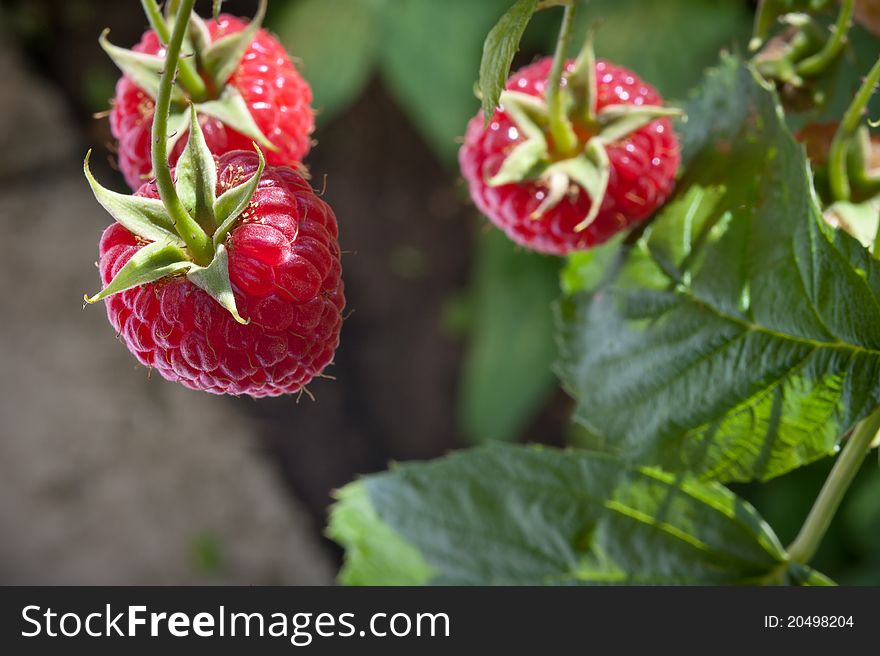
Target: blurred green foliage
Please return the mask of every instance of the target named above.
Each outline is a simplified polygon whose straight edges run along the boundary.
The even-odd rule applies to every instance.
[[[480,105],[474,93],[484,37],[510,4],[510,0],[302,0],[276,6],[269,23],[293,54],[302,60],[303,71],[312,85],[321,121],[326,122],[348,109],[374,75],[381,79],[442,162],[454,168],[458,139]],[[519,438],[556,384],[551,370],[556,354],[549,309],[558,292],[557,263],[551,259],[524,253],[494,231],[489,236],[477,238],[469,308],[468,345],[460,381],[459,424],[462,433],[469,442]],[[669,97],[682,97],[716,59],[720,47],[743,48],[752,22],[745,2],[735,0],[593,0],[580,12],[578,32],[584,35],[589,25],[602,21],[597,40],[597,53],[633,68]],[[559,19],[559,10],[541,12],[527,30],[515,66],[552,51]]]
[[[379,76],[443,162],[455,173],[456,140],[479,105],[472,92],[478,71],[482,39],[513,0],[302,0],[276,12],[279,20],[271,25],[302,60],[326,122],[350,107],[372,76]],[[467,316],[469,346],[462,373],[459,417],[462,432],[469,440],[517,439],[556,383],[549,373],[554,354],[548,308],[558,291],[554,261],[520,252],[494,229],[487,235],[477,233],[471,286],[465,310],[456,302],[456,326]],[[721,48],[744,54],[752,23],[752,7],[744,0],[593,0],[583,5],[578,18],[580,31],[599,20],[596,54],[632,68],[669,98],[684,99],[707,67],[716,63]],[[867,461],[815,563],[844,584],[880,580],[880,477],[876,461]],[[832,463],[828,459],[761,486],[738,486],[787,542],[796,534]],[[828,89],[829,102],[822,112],[796,118],[797,123],[839,116],[863,74],[880,51],[877,39],[855,26],[850,45]],[[551,54],[559,21],[558,9],[539,13],[525,33],[515,68],[540,55]],[[294,26],[301,5],[319,5],[329,16],[357,4],[361,34],[333,38],[335,21]],[[571,442],[613,450],[614,445],[595,443],[595,438],[573,428]],[[597,257],[596,276],[601,272],[601,257]]]
[[[273,11],[270,15],[271,27],[279,36],[301,65],[302,71],[312,86],[320,125],[328,122],[346,108],[361,92],[372,74],[377,58],[381,25],[380,0],[301,0],[297,2],[277,3],[270,6]]]

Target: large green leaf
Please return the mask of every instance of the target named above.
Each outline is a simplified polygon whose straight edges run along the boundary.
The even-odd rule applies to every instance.
[[[369,499],[363,482],[359,481],[346,486],[336,494],[337,502],[334,506],[327,531],[328,536],[346,547],[345,561],[339,575],[340,581],[347,585],[420,585],[426,583],[433,575],[431,568],[426,564],[418,550],[404,541],[379,519]]]
[[[552,299],[557,295],[559,260],[519,250],[501,232],[493,231],[481,236],[477,246],[480,253],[473,277],[470,340],[464,361],[459,390],[459,421],[462,432],[469,441],[514,440],[520,437],[524,427],[540,409],[556,382],[551,367],[558,353],[553,338]]]
[[[562,361],[558,369],[567,388],[578,401],[575,417],[594,433],[619,442],[619,451],[635,460],[718,480],[768,479],[833,452],[838,437],[880,403],[880,269],[865,249],[847,234],[830,230],[822,221],[803,150],[788,133],[775,97],[746,67],[728,58],[708,78],[702,92],[687,104],[688,121],[680,126],[687,170],[674,198],[619,261],[616,277],[597,291],[583,291],[561,302]]]
[[[312,87],[319,124],[325,124],[347,108],[360,94],[374,72],[381,36],[380,11],[387,9],[383,0],[301,0],[297,2],[279,3],[276,12],[271,15],[273,29],[294,57],[302,62],[302,72]]]
[[[343,490],[342,503],[333,510],[334,524],[349,524],[339,518],[358,509],[359,526],[353,539],[337,529],[330,533],[349,549],[344,581],[371,584],[393,583],[399,575],[411,583],[412,551],[395,568],[389,559],[405,544],[421,555],[417,572],[434,584],[580,584],[600,583],[693,584],[765,583],[790,581],[821,582],[808,568],[795,567],[789,576],[785,552],[770,529],[753,508],[719,484],[701,482],[651,469],[628,469],[616,458],[602,454],[531,447],[497,445],[454,455],[430,463],[400,466],[387,473],[369,476]],[[363,549],[363,535],[390,535],[394,536],[387,549],[375,543],[372,550]]]

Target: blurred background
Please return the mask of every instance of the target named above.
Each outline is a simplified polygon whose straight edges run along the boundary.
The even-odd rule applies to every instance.
[[[109,218],[92,198],[80,169],[85,150],[94,148],[93,171],[106,186],[126,190],[114,163],[108,122],[93,115],[107,111],[118,73],[96,43],[102,28],[111,27],[110,41],[127,47],[136,42],[147,24],[137,0],[0,0],[0,283],[4,309],[0,329],[0,584],[145,584],[158,583],[332,584],[341,553],[322,535],[332,491],[361,474],[384,469],[391,460],[425,459],[487,440],[534,441],[557,445],[579,441],[567,422],[571,404],[555,383],[551,305],[558,292],[558,261],[518,251],[480,217],[468,201],[456,167],[457,139],[479,107],[473,93],[483,38],[511,0],[272,0],[267,23],[296,59],[315,92],[318,143],[306,162],[339,217],[349,311],[332,376],[310,386],[316,401],[236,399],[199,394],[162,380],[135,364],[98,308],[81,309],[82,294],[97,288],[97,241]],[[580,16],[582,27],[601,17],[597,54],[633,68],[670,98],[683,98],[723,49],[744,52],[755,6],[746,0],[593,0]],[[873,457],[861,473],[815,565],[842,583],[880,583],[880,475]],[[786,541],[793,538],[829,469],[824,461],[763,486],[739,486]],[[516,67],[551,51],[559,15],[550,10],[536,17],[526,34]],[[862,33],[853,43],[868,63],[879,51],[875,38]],[[256,0],[227,0],[225,12],[252,16]],[[860,69],[849,59],[844,68],[855,81]],[[205,16],[211,2],[196,3]]]

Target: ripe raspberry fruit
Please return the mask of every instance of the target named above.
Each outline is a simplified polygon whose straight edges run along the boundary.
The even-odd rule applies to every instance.
[[[181,274],[172,274],[105,298],[108,318],[128,348],[142,364],[156,370],[165,378],[196,390],[257,397],[281,395],[298,391],[330,364],[338,343],[344,299],[336,221],[333,210],[315,194],[306,181],[292,169],[267,167],[261,174],[253,196],[224,240],[228,254],[228,273],[238,312],[251,321],[243,326],[211,296]],[[105,229],[100,242],[100,274],[106,287],[149,242],[137,237],[117,222]],[[242,184],[256,174],[260,163],[255,153],[236,151],[222,156],[217,163],[217,195]],[[136,198],[159,199],[155,183],[146,183],[135,193]]]
[[[486,124],[481,114],[470,120],[459,155],[460,167],[476,206],[517,244],[543,253],[559,255],[601,244],[616,233],[650,216],[670,196],[680,162],[679,144],[668,117],[674,112],[663,108],[660,94],[630,71],[605,61],[594,61],[590,50],[576,61],[566,61],[560,92],[569,96],[561,105],[570,108],[563,120],[563,128],[570,131],[570,144],[559,143],[549,127],[548,84],[552,61],[547,57],[521,69],[509,78],[500,104]]]
[[[204,22],[194,16],[189,39],[196,56],[183,61],[174,99],[175,107],[170,123],[175,133],[169,160],[175,165],[186,143],[187,112],[183,112],[187,98],[195,103],[208,147],[217,156],[232,150],[249,149],[254,140],[264,147],[269,165],[297,167],[309,150],[314,123],[311,88],[301,76],[278,40],[264,29],[257,29],[265,11],[263,6],[252,24],[226,14]],[[165,47],[156,30],[148,30],[130,52],[110,45],[103,36],[101,43],[124,73],[118,81],[110,115],[111,132],[118,143],[118,162],[127,182],[132,189],[137,189],[152,176],[150,138],[158,76],[164,65]],[[240,42],[225,50],[216,47],[236,39]]]

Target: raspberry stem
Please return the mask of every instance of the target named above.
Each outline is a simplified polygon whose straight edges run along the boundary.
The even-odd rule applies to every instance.
[[[178,80],[180,84],[194,102],[205,102],[208,98],[208,89],[190,59],[184,58],[179,61]],[[162,44],[167,46],[171,36],[166,22],[155,0],[140,0],[151,27],[157,34]]]
[[[797,536],[788,549],[790,560],[802,564],[807,564],[815,554],[845,494],[855,477],[874,439],[880,430],[880,407],[857,425],[833,467],[808,516]]]
[[[850,199],[851,191],[847,170],[847,154],[860,124],[862,117],[880,79],[880,59],[878,59],[865,78],[862,85],[847,110],[832,141],[829,151],[828,172],[831,191],[835,200],[846,201]]]
[[[557,43],[551,70],[547,82],[548,86],[545,96],[548,108],[550,132],[553,139],[555,148],[558,152],[568,155],[572,154],[577,150],[578,139],[566,114],[566,109],[563,105],[561,92],[562,76],[576,11],[576,4],[570,0],[565,4],[563,20]]]
[[[204,267],[212,261],[214,254],[211,238],[207,234],[189,214],[180,199],[174,186],[168,162],[167,146],[168,142],[168,121],[170,112],[172,91],[183,40],[193,6],[195,0],[181,0],[179,10],[175,17],[173,30],[167,45],[166,65],[162,75],[157,95],[152,130],[152,163],[158,190],[163,203],[174,223],[176,231],[188,246],[194,261]]]

